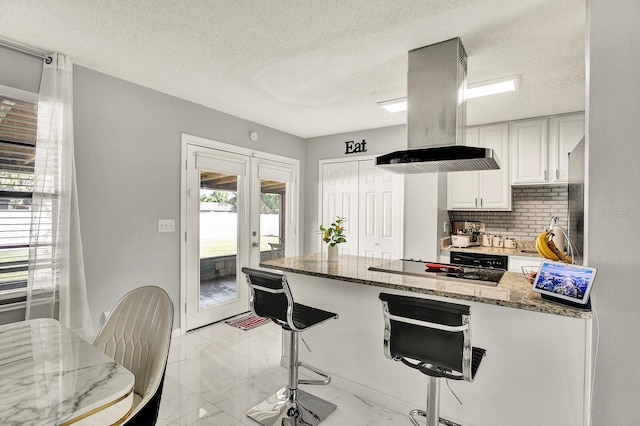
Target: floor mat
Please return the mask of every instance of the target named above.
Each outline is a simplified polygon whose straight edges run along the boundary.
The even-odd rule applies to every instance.
[[[249,314],[227,320],[224,322],[227,324],[245,331],[250,330],[267,323],[272,321],[268,318],[259,317],[251,313]]]

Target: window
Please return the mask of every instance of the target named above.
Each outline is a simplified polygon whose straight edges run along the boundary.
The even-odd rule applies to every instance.
[[[0,86],[0,305],[24,300],[27,283],[31,213],[31,202],[33,190],[37,120],[37,94]]]

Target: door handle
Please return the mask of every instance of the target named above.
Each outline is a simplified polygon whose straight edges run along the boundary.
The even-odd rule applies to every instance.
[[[259,247],[260,244],[257,242],[252,242],[252,247],[256,248]]]

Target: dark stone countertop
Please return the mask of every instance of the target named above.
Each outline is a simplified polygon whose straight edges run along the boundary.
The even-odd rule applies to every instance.
[[[541,299],[541,294],[531,291],[531,285],[521,273],[506,272],[496,287],[472,284],[439,278],[408,276],[367,270],[371,266],[378,265],[388,260],[347,255],[340,255],[338,261],[328,262],[325,254],[316,253],[265,261],[260,263],[261,267],[301,274],[367,285],[464,300],[568,317],[587,319],[592,317],[591,309],[579,309]]]

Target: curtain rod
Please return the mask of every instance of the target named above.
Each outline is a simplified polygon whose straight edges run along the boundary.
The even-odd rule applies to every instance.
[[[51,56],[38,49],[26,47],[15,43],[0,39],[0,46],[25,54],[47,60],[49,64],[52,59]]]

